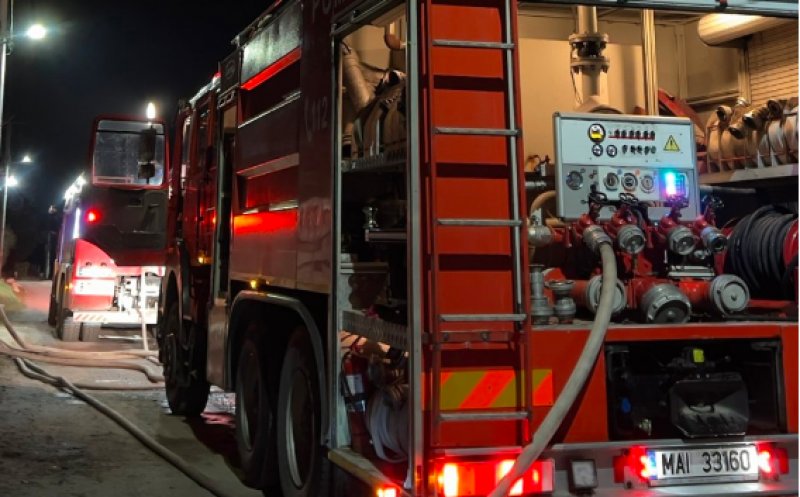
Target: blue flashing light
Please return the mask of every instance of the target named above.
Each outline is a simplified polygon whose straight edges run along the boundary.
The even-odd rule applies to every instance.
[[[673,197],[677,195],[677,175],[673,172],[668,172],[664,174],[665,186],[665,192],[667,197]]]

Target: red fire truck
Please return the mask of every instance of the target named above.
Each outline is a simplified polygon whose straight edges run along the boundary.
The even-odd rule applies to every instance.
[[[245,482],[273,496],[355,495],[337,487],[343,474],[363,483],[377,496],[592,495],[783,495],[797,492],[797,329],[791,263],[796,257],[796,212],[765,213],[723,230],[721,202],[702,201],[696,126],[690,118],[635,114],[631,107],[647,95],[649,114],[658,114],[658,83],[633,76],[655,73],[654,31],[678,38],[705,13],[717,10],[778,16],[796,30],[797,4],[784,2],[713,1],[633,2],[585,2],[610,9],[505,1],[426,0],[419,2],[278,1],[235,38],[236,51],[220,63],[219,72],[178,114],[171,181],[168,259],[161,295],[159,333],[169,404],[176,415],[199,415],[204,408],[210,383],[236,393],[236,437]],[[750,290],[760,260],[747,242],[753,238],[787,250],[769,266],[788,280],[787,292],[764,299]],[[659,46],[659,58],[698,56],[706,68],[729,52],[673,51],[670,41]],[[797,148],[766,149],[780,173]],[[643,63],[600,29],[616,32],[626,44],[642,44]],[[736,195],[735,208],[752,200],[731,186],[711,190]],[[655,14],[644,7],[689,10]],[[583,97],[579,112],[572,112],[575,95]],[[542,63],[563,64],[563,74]]]
[[[165,177],[167,146],[163,122],[116,116],[99,116],[94,122],[90,153],[91,168],[88,175],[81,174],[67,190],[53,273],[48,322],[55,327],[58,338],[66,341],[98,339],[102,327],[127,327],[156,324],[159,295],[164,268],[167,196],[167,183]]]

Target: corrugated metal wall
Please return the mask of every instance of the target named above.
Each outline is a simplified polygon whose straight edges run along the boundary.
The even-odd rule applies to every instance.
[[[753,104],[757,105],[765,103],[769,98],[784,98],[798,95],[798,27],[796,22],[790,24],[755,34],[748,43],[748,60],[750,72],[751,99]]]

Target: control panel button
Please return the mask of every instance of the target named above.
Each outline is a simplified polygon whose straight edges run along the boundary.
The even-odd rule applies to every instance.
[[[603,181],[604,186],[609,190],[616,190],[619,185],[619,178],[617,174],[613,173],[608,173]]]
[[[603,148],[602,146],[598,144],[594,144],[592,147],[592,153],[597,157],[599,157],[603,155]]]
[[[574,190],[579,190],[582,188],[584,179],[582,174],[578,171],[574,170],[569,172],[566,178],[566,183],[568,187]]]
[[[630,173],[625,173],[622,178],[622,185],[625,190],[630,192],[635,190],[638,184],[638,180],[634,174]]]
[[[617,147],[614,145],[610,145],[606,147],[606,152],[609,157],[616,157],[617,153]]]
[[[654,190],[655,186],[654,179],[650,174],[646,174],[641,177],[640,184],[642,190],[646,193],[650,193]]]

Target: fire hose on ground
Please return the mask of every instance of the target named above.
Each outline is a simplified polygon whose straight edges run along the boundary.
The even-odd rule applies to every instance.
[[[53,375],[42,368],[30,362],[32,360],[71,366],[85,366],[121,369],[132,369],[144,372],[151,381],[160,381],[158,377],[141,365],[118,360],[124,358],[136,358],[149,357],[156,352],[137,350],[120,350],[103,352],[93,351],[70,351],[53,347],[46,347],[29,344],[17,332],[5,313],[4,306],[0,305],[0,320],[21,348],[12,347],[0,339],[0,353],[13,357],[19,369],[25,376],[64,390],[85,402],[112,420],[142,443],[146,447],[175,467],[196,483],[218,497],[230,497],[215,482],[193,467],[182,458],[157,441],[119,413],[101,401],[85,392],[84,388],[111,390],[134,390],[160,388],[164,385],[144,386],[80,385],[74,384],[65,378]],[[116,360],[102,359],[109,356]]]
[[[13,346],[0,339],[0,353],[18,358],[66,366],[132,370],[143,373],[151,383],[150,385],[92,384],[80,384],[80,388],[111,390],[132,390],[155,389],[163,387],[163,375],[139,363],[130,360],[153,357],[157,353],[143,350],[82,351],[42,346],[28,343],[16,330],[6,315],[4,306],[0,306],[0,320],[18,346]]]
[[[544,450],[570,410],[589,376],[602,346],[611,317],[617,277],[616,261],[611,241],[601,228],[595,227],[584,232],[584,240],[590,248],[599,253],[602,261],[602,285],[598,308],[584,348],[564,388],[532,437],[532,442],[524,447],[511,469],[501,480],[488,497],[504,497],[508,495],[512,486],[535,462]]]

